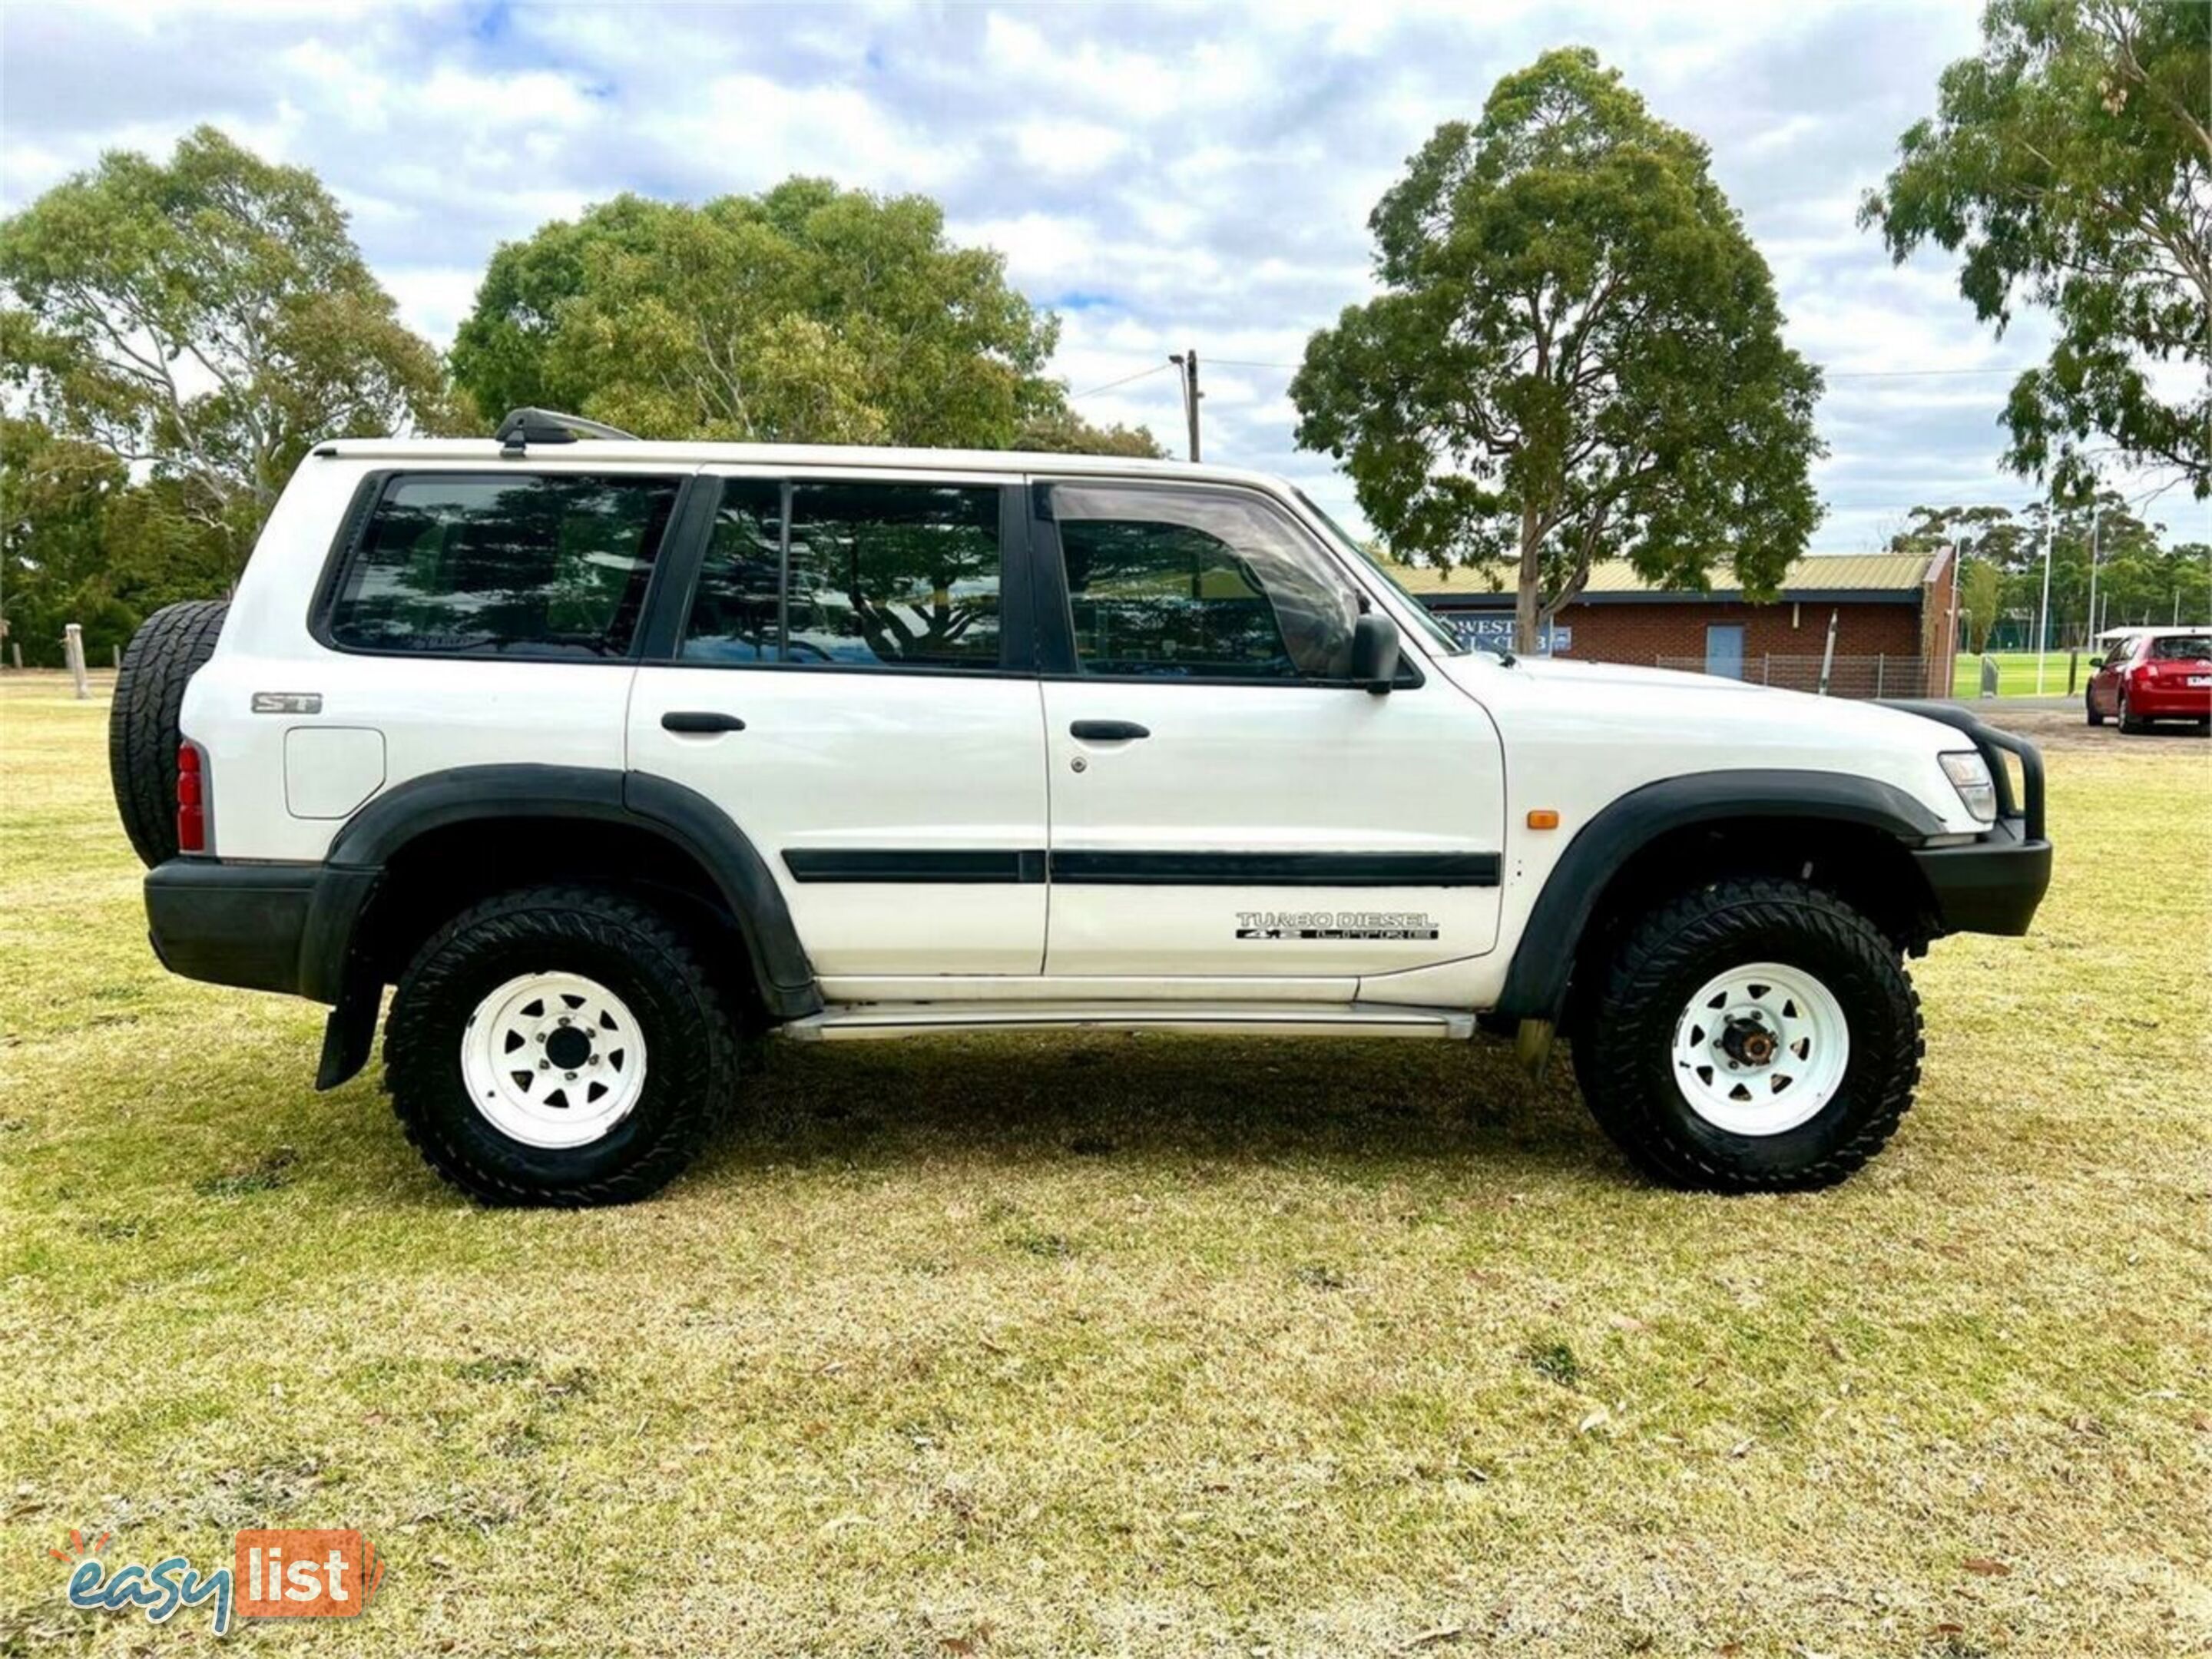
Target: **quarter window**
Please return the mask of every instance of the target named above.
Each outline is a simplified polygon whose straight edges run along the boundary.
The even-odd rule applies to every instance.
[[[1348,584],[1293,526],[1261,503],[1235,495],[1061,483],[1051,496],[1064,559],[1079,666],[1088,674],[1194,678],[1342,680],[1349,676],[1358,602]]]
[[[384,489],[341,576],[326,623],[331,642],[343,648],[426,653],[617,659],[629,652],[641,613],[653,561],[679,487],[678,480],[656,477],[544,475],[490,477],[430,474],[393,479]]]
[[[858,482],[799,483],[789,486],[790,525],[781,522],[784,486],[773,481],[732,480],[726,488],[679,654],[687,659],[774,661],[804,665],[991,670],[1000,666],[1001,563],[999,489],[994,487]]]

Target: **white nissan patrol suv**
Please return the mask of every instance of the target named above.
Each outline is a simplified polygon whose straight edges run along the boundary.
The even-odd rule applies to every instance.
[[[1051,1028],[1455,1039],[1515,1033],[1533,1065],[1563,1033],[1592,1111],[1632,1160],[1660,1181],[1721,1191],[1796,1189],[1838,1181],[1881,1148],[1911,1100],[1923,1043],[1904,958],[1945,932],[2024,933],[2050,878],[2037,752],[1958,708],[1845,703],[1656,671],[1513,658],[1463,648],[1294,488],[1224,468],[1065,456],[640,442],[574,417],[522,410],[490,441],[329,442],[301,463],[230,602],[173,606],[145,624],[118,678],[110,753],[124,822],[143,859],[154,949],[179,975],[304,996],[331,1006],[317,1086],[336,1086],[368,1060],[386,986],[385,1079],[404,1128],[441,1176],[485,1202],[579,1205],[638,1198],[667,1182],[742,1088],[745,1044]]]

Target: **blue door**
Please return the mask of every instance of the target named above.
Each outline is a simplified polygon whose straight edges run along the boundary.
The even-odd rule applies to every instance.
[[[1710,675],[1742,679],[1744,665],[1745,628],[1741,624],[1712,624],[1706,629],[1705,672]]]

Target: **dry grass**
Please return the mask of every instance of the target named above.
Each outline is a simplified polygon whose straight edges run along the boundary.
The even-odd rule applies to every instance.
[[[359,1623],[240,1626],[230,1649],[382,1654],[1376,1654],[1395,1652],[2090,1655],[2212,1652],[2212,1153],[2206,969],[2212,746],[2184,738],[2086,741],[2053,757],[2058,884],[2033,939],[1946,940],[1917,969],[1932,1032],[1922,1103],[1877,1165],[1831,1194],[1731,1202],[1663,1193],[1630,1178],[1561,1083],[1531,1091],[1500,1051],[1440,1045],[1036,1040],[797,1049],[769,1055],[754,1117],[659,1201],[620,1212],[507,1215],[460,1206],[416,1164],[367,1078],[325,1097],[309,1089],[319,1015],[306,1005],[169,980],[144,948],[135,868],[106,800],[101,706],[22,678],[0,689],[7,789],[0,883],[0,1651],[161,1652],[206,1625],[69,1612],[47,1548],[73,1526],[115,1528],[122,1557],[227,1559],[230,1529],[252,1523],[362,1527],[392,1565],[382,1597]]]

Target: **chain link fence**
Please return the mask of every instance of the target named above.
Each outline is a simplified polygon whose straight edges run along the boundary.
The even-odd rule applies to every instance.
[[[1838,656],[1830,665],[1826,695],[1850,698],[1914,697],[1926,695],[1928,663],[1922,656]],[[1747,655],[1742,662],[1740,678],[1748,683],[1808,692],[1821,691],[1822,657],[1814,655]],[[1705,672],[1709,665],[1704,657],[1660,657],[1656,666],[1682,672]]]

